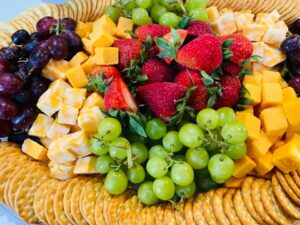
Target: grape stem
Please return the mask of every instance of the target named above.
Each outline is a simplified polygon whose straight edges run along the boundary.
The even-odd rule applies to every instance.
[[[128,168],[132,168],[133,166],[133,161],[131,147],[127,149],[127,160]]]
[[[177,0],[177,2],[179,5],[184,14],[186,14],[186,10],[184,6],[182,1],[181,0]]]

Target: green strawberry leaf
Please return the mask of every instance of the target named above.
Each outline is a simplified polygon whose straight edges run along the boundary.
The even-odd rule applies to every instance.
[[[230,47],[230,46],[234,41],[234,39],[230,39],[226,40],[222,45],[223,50],[224,49]]]
[[[253,100],[249,98],[241,98],[240,97],[239,104],[244,105],[249,105],[253,103]]]
[[[112,80],[113,78],[104,79],[104,73],[102,72],[99,74],[95,75],[89,74],[88,76],[89,82],[87,86],[86,87],[87,90],[92,91],[100,91],[102,93],[106,93],[108,86],[108,85]]]
[[[189,27],[189,23],[192,19],[193,18],[189,16],[185,16],[185,14],[181,19],[178,24],[178,29],[187,29]]]
[[[210,85],[214,84],[214,78],[204,71],[201,71],[202,79],[202,80],[206,86],[210,86]]]
[[[211,94],[208,100],[207,107],[209,108],[213,108],[216,102],[217,98],[217,97],[216,93],[212,94]]]

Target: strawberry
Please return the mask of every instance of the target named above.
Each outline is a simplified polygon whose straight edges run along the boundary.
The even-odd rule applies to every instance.
[[[173,83],[167,82],[163,82],[161,83],[154,83],[148,84],[138,87],[137,91],[140,96],[145,103],[156,116],[161,118],[165,120],[169,117],[176,115],[177,110],[176,108],[178,100],[184,97],[187,89],[186,87],[180,84]]]
[[[147,35],[150,35],[152,41],[153,41],[155,37],[161,37],[170,32],[170,27],[163,26],[158,24],[146,24],[141,26],[140,26],[135,30],[135,34],[138,40],[142,42],[146,42]]]
[[[241,69],[241,66],[235,63],[230,62],[228,63],[223,66],[222,67],[223,72],[225,75],[234,76],[238,76],[241,71],[242,67]]]
[[[119,50],[119,68],[122,70],[130,66],[130,61],[133,60],[139,60],[140,58],[140,53],[142,49],[142,43],[139,41],[135,39],[121,39],[115,41],[113,46],[118,48]]]
[[[216,102],[215,107],[217,109],[223,107],[234,107],[237,103],[239,99],[239,91],[241,88],[241,83],[238,77],[236,76],[222,76],[220,80],[220,84],[222,88],[222,95],[218,97]]]
[[[182,70],[177,76],[174,81],[175,83],[184,85],[188,88],[192,87],[191,86],[191,79],[196,87],[196,90],[192,93],[188,102],[188,105],[199,111],[207,107],[207,103],[209,98],[209,95],[206,90],[207,86],[203,83],[201,74],[197,71],[189,70]]]
[[[189,26],[187,30],[188,34],[189,35],[193,37],[197,37],[202,35],[205,34],[215,34],[208,23],[196,20],[194,20],[189,22]]]
[[[119,71],[116,67],[112,66],[98,66],[93,70],[92,74],[95,76],[100,75],[102,73],[104,74],[104,78],[106,79],[117,76],[121,76],[120,72]]]
[[[180,64],[188,68],[196,70],[203,70],[207,72],[212,72],[220,66],[222,62],[223,57],[222,52],[222,47],[221,43],[218,38],[213,35],[209,34],[205,34],[190,42],[181,48],[177,53],[177,57],[176,61]]]
[[[148,77],[147,83],[151,83],[168,82],[172,81],[173,79],[174,72],[172,68],[168,65],[156,58],[152,58],[154,59],[150,59],[145,62],[144,63],[141,69],[141,71],[142,73],[147,75]]]
[[[250,40],[246,37],[240,34],[231,34],[229,35],[221,36],[220,39],[222,43],[226,42],[227,40],[232,39],[233,41],[229,47],[228,48],[232,53],[233,54],[228,60],[232,62],[237,63],[239,64],[244,62],[247,58],[251,57],[253,53],[253,46]]]

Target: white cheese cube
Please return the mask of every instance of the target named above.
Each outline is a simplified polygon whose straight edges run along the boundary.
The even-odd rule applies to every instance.
[[[104,119],[104,116],[100,110],[97,106],[93,106],[95,107],[87,108],[83,108],[80,113],[78,119],[78,126],[87,133],[96,133],[98,129],[98,124],[99,126],[100,121]]]
[[[238,13],[234,14],[235,16],[235,20],[237,25],[237,29],[240,31],[241,31],[245,28],[246,24],[251,24],[253,22],[254,14],[250,13]]]
[[[80,158],[77,160],[74,168],[74,173],[77,174],[90,174],[97,173],[96,166],[96,162],[97,158],[94,156],[87,156],[89,157]]]
[[[270,71],[273,69],[269,67],[267,67],[265,66],[260,63],[253,63],[252,66],[252,70],[254,74],[262,74],[264,70],[265,71],[266,70]]]
[[[63,99],[59,96],[49,90],[46,91],[46,92],[42,94],[37,103],[37,107],[44,113],[49,116],[51,116],[53,115],[60,109]]]
[[[273,67],[284,61],[286,59],[286,55],[278,48],[271,46],[267,44],[265,44],[264,51],[264,56],[261,62],[264,66],[271,67]]]
[[[246,24],[243,30],[242,34],[247,37],[250,41],[260,41],[265,32],[266,29],[264,25],[259,24],[255,23],[251,23],[253,24]]]
[[[254,42],[256,43],[252,43],[253,47],[253,55],[256,55],[261,57],[262,59],[264,55],[264,46],[265,46],[264,42]]]
[[[79,131],[65,136],[65,146],[68,150],[72,152],[78,157],[83,157],[91,154],[92,153],[90,149],[89,148],[89,136],[83,131]]]
[[[68,83],[61,79],[59,79],[55,81],[50,84],[49,89],[51,92],[61,97],[62,98],[64,97],[65,93],[68,88],[72,88],[71,87]]]
[[[71,125],[75,125],[76,123],[79,112],[79,109],[72,106],[66,105],[62,105],[61,109],[59,111],[57,119],[58,123]]]
[[[88,108],[96,106],[100,108],[100,109],[104,111],[105,110],[104,101],[103,97],[98,94],[98,93],[95,92],[93,93],[85,99],[84,104],[83,102],[83,107],[81,108]]]
[[[48,158],[52,161],[56,163],[62,163],[71,162],[76,160],[76,156],[65,147],[65,137],[59,138],[57,139],[52,141],[49,147],[48,152]]]
[[[236,32],[237,30],[237,26],[235,21],[234,14],[231,12],[227,12],[218,17],[218,19],[214,22],[211,25],[214,31],[218,34],[222,36],[223,35],[231,34]]]
[[[281,43],[285,40],[287,34],[280,29],[273,27],[269,27],[266,31],[263,37],[263,41],[266,43],[273,45],[276,47],[280,47]]]
[[[51,117],[47,116],[43,114],[38,114],[38,115],[32,126],[29,131],[28,134],[32,136],[42,137],[46,137],[47,133],[51,127],[54,122],[54,119]]]
[[[22,146],[22,152],[23,152],[28,155],[37,160],[41,160],[43,161],[47,159],[47,149],[43,147],[43,146],[32,140],[28,138],[24,141],[24,142]]]
[[[284,21],[280,21],[278,22],[273,26],[276,28],[282,30],[283,34],[284,32],[286,35],[289,30],[288,26],[286,25]]]
[[[70,126],[68,125],[59,123],[56,119],[47,133],[47,137],[52,139],[56,139],[60,137],[62,137],[66,135],[70,132]]]
[[[275,10],[273,11],[266,16],[266,19],[270,20],[275,23],[276,22],[280,19],[281,16],[277,10]]]
[[[44,138],[40,138],[40,141],[45,148],[49,149],[49,147],[51,143],[53,140],[47,137],[42,137]]]
[[[61,180],[66,180],[72,178],[76,176],[73,172],[74,171],[75,161],[66,163],[55,163],[52,161],[50,161],[48,165],[48,166],[50,170],[50,176],[53,178]]]
[[[81,108],[84,101],[86,97],[87,90],[82,88],[68,88],[66,91],[64,98],[64,104],[67,105],[72,106],[77,108]]]

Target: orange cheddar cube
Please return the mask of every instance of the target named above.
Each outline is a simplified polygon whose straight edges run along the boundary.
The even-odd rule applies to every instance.
[[[114,47],[105,47],[103,48],[96,48],[95,51],[95,63],[98,65],[115,65],[119,63],[119,49]]]
[[[229,178],[229,179],[225,181],[225,187],[230,188],[237,188],[241,187],[244,180],[244,178],[238,178],[233,177]]]
[[[97,66],[95,62],[95,60],[94,56],[92,57],[91,55],[88,60],[82,64],[82,67],[85,73],[87,74],[91,74],[93,71]]]
[[[283,101],[284,103],[290,101],[288,100],[293,100],[297,98],[297,95],[295,91],[292,87],[287,87],[282,89]]]
[[[250,157],[246,156],[239,160],[238,160],[235,162],[233,176],[236,178],[240,178],[244,177],[256,167],[256,164]]]
[[[272,163],[272,158],[273,156],[271,152],[267,152],[265,155],[255,160],[257,164],[256,168],[255,169],[261,177],[262,176],[263,176],[272,170],[274,166]]]
[[[24,142],[22,146],[22,152],[23,152],[28,155],[37,160],[42,160],[42,161],[47,159],[47,149],[45,148],[41,145],[28,138],[24,141]]]
[[[246,126],[248,131],[248,138],[250,138],[254,140],[259,138],[260,134],[260,129],[261,123],[260,119],[259,119],[252,114],[247,112],[243,112],[245,113],[239,113],[237,116],[237,120],[238,120]]]
[[[110,47],[114,42],[114,39],[112,35],[108,33],[102,32],[103,33],[99,33],[98,36],[94,37],[91,41],[92,41],[92,44],[94,48],[106,47]]]
[[[102,32],[104,30],[110,32],[111,36],[112,35],[116,34],[117,30],[116,24],[106,15],[103,15],[102,17],[97,20],[93,23],[92,35],[90,36],[96,36],[98,32]]]
[[[269,71],[265,71],[267,70],[263,71],[262,82],[265,83],[279,83],[281,79],[281,75],[279,72]]]
[[[280,83],[281,88],[285,88],[288,87],[288,83],[282,78],[281,78],[279,83]]]
[[[117,25],[117,31],[116,35],[119,37],[124,38],[129,38],[131,37],[129,32],[131,32],[133,28],[134,23],[132,19],[127,18],[123,17],[120,17]]]
[[[297,99],[290,100],[286,102],[284,102],[283,107],[285,114],[289,123],[293,125],[300,124],[300,118],[299,114],[300,106],[300,98],[295,98]]]
[[[278,83],[265,83],[262,85],[261,104],[262,108],[265,108],[273,106],[282,104],[283,100],[283,98],[280,84]]]
[[[266,154],[270,148],[271,148],[272,144],[268,137],[266,136],[264,132],[261,132],[259,138],[257,139],[248,139],[247,142],[247,155],[252,158],[259,158]]]
[[[82,38],[82,42],[85,50],[90,54],[92,55],[94,54],[94,50],[93,43],[90,39],[86,38]]]
[[[69,64],[73,67],[79,66],[80,65],[88,59],[88,57],[85,53],[81,51],[82,52],[79,52],[74,56],[73,57],[69,62]]]
[[[262,75],[258,73],[256,74],[250,75],[246,75],[244,78],[243,83],[246,84],[251,84],[260,86],[262,82]]]
[[[245,97],[250,99],[254,102],[251,104],[255,105],[259,104],[261,101],[261,86],[248,83],[244,83],[244,87],[249,91],[245,94]]]
[[[80,21],[78,21],[76,27],[75,32],[82,38],[83,38],[90,32],[90,28],[88,24]]]
[[[88,83],[89,81],[84,71],[84,70],[81,65],[77,65],[79,66],[74,67],[71,69],[67,71],[67,77],[69,82],[71,83],[72,87],[78,88],[85,87]]]

